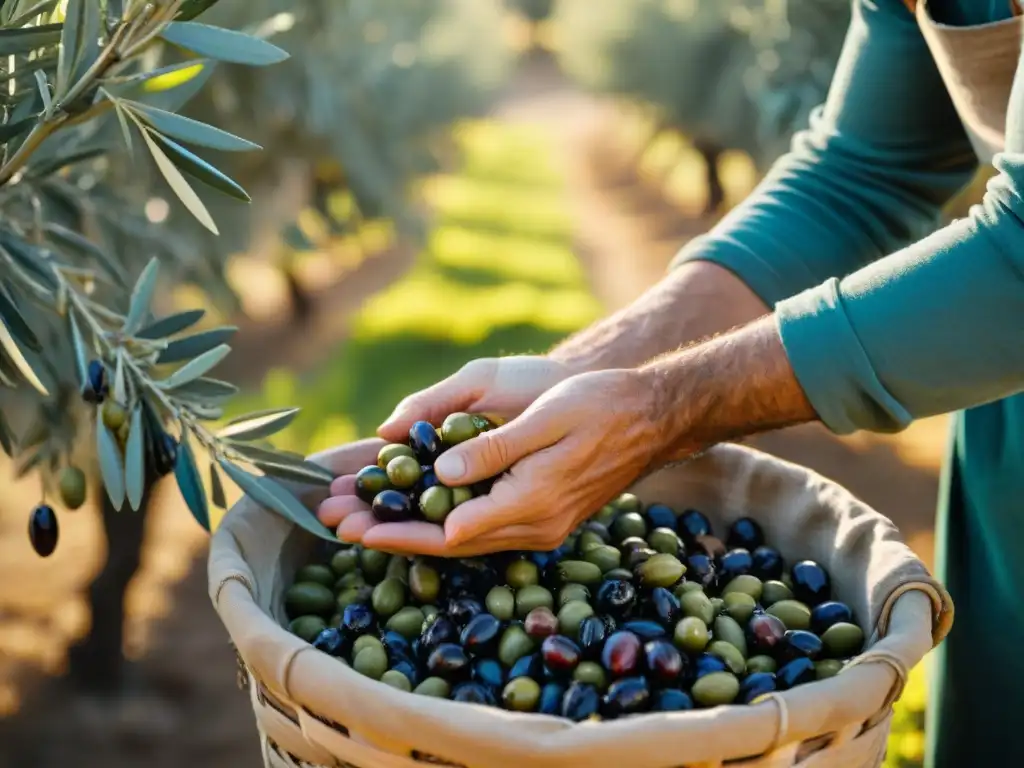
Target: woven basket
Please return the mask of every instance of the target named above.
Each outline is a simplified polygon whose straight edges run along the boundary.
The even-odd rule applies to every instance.
[[[901,693],[909,669],[945,636],[953,619],[948,595],[901,540],[891,523],[835,484],[810,471],[744,447],[724,444],[693,460],[652,474],[633,489],[644,502],[704,509],[718,528],[743,515],[755,516],[787,560],[812,557],[832,573],[834,594],[852,607],[868,637],[868,650],[833,678],[772,695],[756,706],[728,706],[685,712],[651,714],[609,722],[572,723],[557,717],[516,713],[412,695],[361,676],[283,629],[282,596],[294,573],[316,546],[313,537],[245,498],[231,510],[212,540],[209,569],[210,594],[239,654],[241,680],[249,691],[262,740],[265,765],[274,768],[414,768],[425,764],[489,768],[584,765],[588,768],[756,768],[849,768],[882,764],[894,702]],[[373,460],[379,441],[363,441],[312,458],[338,472],[350,473]]]

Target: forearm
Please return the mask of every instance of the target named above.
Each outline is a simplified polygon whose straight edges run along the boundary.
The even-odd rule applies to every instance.
[[[705,262],[694,262],[680,266],[630,305],[564,341],[549,353],[550,357],[563,363],[576,372],[638,367],[653,358],[746,323],[764,314],[769,309],[739,277],[723,267]]]

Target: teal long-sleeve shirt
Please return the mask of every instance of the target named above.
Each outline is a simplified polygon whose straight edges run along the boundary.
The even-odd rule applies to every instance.
[[[998,174],[989,184],[984,200],[965,218],[937,230],[941,207],[971,179],[978,162],[916,21],[901,0],[855,0],[851,26],[827,101],[754,193],[704,237],[687,244],[675,261],[709,260],[736,272],[776,312],[782,339],[798,379],[823,422],[836,432],[901,430],[915,418],[967,409],[957,414],[937,524],[937,566],[957,605],[957,621],[939,653],[930,693],[928,765],[946,768],[1000,764],[1019,729],[1018,702],[1024,689],[1024,602],[1019,597],[1024,578],[1024,394],[1024,310],[1024,65],[1020,65],[1009,106],[1005,151],[994,160]],[[931,16],[947,24],[972,25],[1009,18],[1007,0],[930,0]]]

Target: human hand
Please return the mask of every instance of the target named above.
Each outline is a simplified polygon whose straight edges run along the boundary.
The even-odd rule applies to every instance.
[[[443,528],[426,522],[372,524],[370,512],[349,514],[339,529],[339,535],[348,540],[360,540],[367,547],[389,551],[450,556],[466,556],[497,551],[556,548],[575,527],[651,468],[659,445],[651,388],[634,370],[610,370],[576,375],[549,389],[514,420],[448,450],[434,464],[439,480],[450,486],[466,485],[509,471],[495,482],[489,494],[458,505],[449,515]]]

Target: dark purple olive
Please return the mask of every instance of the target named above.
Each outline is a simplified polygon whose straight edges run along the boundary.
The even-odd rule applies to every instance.
[[[647,681],[644,677],[631,677],[614,681],[609,687],[602,703],[602,714],[610,719],[646,711],[650,705],[650,688]]]
[[[692,581],[699,583],[707,590],[713,590],[717,587],[718,581],[717,570],[711,558],[705,554],[701,553],[694,553],[689,556],[685,563],[687,567],[686,579]]]
[[[664,625],[673,627],[681,614],[681,607],[679,599],[669,590],[663,587],[655,587],[650,593],[648,603],[651,615]]]
[[[783,663],[799,658],[807,658],[813,661],[820,657],[823,645],[821,639],[813,633],[805,630],[787,630],[784,635],[782,642],[779,647],[778,654],[779,661]]]
[[[682,690],[678,689],[666,689],[655,692],[652,698],[651,707],[651,711],[663,712],[676,711],[687,711],[694,708],[693,702],[689,695]]]
[[[615,678],[628,676],[635,673],[640,667],[642,652],[641,639],[630,631],[617,631],[606,640],[601,656],[601,664]]]
[[[561,713],[562,704],[566,691],[566,686],[561,683],[555,682],[547,683],[542,687],[539,704],[537,710],[539,714],[556,715]]]
[[[581,658],[581,650],[577,644],[567,637],[560,635],[555,635],[545,638],[541,645],[541,653],[546,667],[556,676],[569,674],[576,668]]]
[[[619,549],[623,552],[627,554],[633,550],[650,548],[648,542],[643,538],[636,536],[632,536],[625,539],[618,544]]]
[[[584,523],[581,529],[581,532],[590,532],[598,536],[605,544],[609,544],[611,541],[611,534],[606,526],[599,522],[591,520]]]
[[[427,667],[430,675],[442,677],[448,679],[455,679],[464,676],[469,666],[469,659],[462,647],[453,643],[442,643],[433,650],[428,658]]]
[[[810,560],[805,560],[794,564],[791,570],[792,588],[795,599],[812,608],[831,599],[831,583],[829,575],[818,563]]]
[[[508,681],[520,677],[530,677],[538,681],[544,677],[544,663],[542,654],[539,651],[519,658],[513,665],[508,675]]]
[[[448,565],[445,582],[450,599],[466,596],[473,596],[482,601],[490,590],[499,584],[499,577],[496,567],[491,563],[477,559],[465,559],[452,564]]]
[[[352,638],[369,633],[373,629],[376,622],[376,618],[372,608],[364,604],[357,603],[346,606],[342,616],[341,627],[344,632]]]
[[[717,656],[712,655],[708,653],[702,653],[697,658],[695,668],[695,678],[700,678],[708,674],[716,672],[726,672],[730,671],[726,662]]]
[[[598,713],[600,708],[600,696],[596,687],[592,685],[576,682],[572,682],[564,694],[561,703],[560,712],[561,716],[577,722],[585,720]]]
[[[543,570],[556,563],[562,558],[558,553],[558,549],[546,552],[530,552],[527,557],[537,565],[539,569]]]
[[[851,609],[846,604],[835,601],[826,601],[814,607],[811,613],[811,628],[814,633],[821,635],[834,624],[839,622],[854,623]]]
[[[86,380],[82,389],[82,396],[85,401],[91,404],[97,404],[102,403],[108,392],[108,386],[106,380],[106,373],[103,364],[98,360],[94,359],[88,363]]]
[[[347,656],[351,648],[351,639],[344,634],[339,628],[328,628],[321,631],[312,644],[314,648],[334,657],[340,657]]]
[[[661,638],[667,636],[667,630],[661,624],[656,621],[648,620],[632,620],[622,624],[621,629],[636,635],[644,642]]]
[[[591,660],[599,659],[605,641],[610,633],[607,628],[605,622],[599,616],[591,616],[584,619],[580,624],[578,632],[578,638],[583,658]]]
[[[663,527],[675,530],[676,528],[677,518],[673,510],[668,506],[661,504],[654,504],[646,508],[644,512],[649,524],[649,529],[655,529]]]
[[[405,522],[413,518],[413,506],[409,496],[397,490],[387,489],[377,494],[371,505],[373,515],[376,520],[382,523],[394,523]]]
[[[644,647],[644,653],[647,673],[654,685],[663,686],[677,684],[685,666],[683,656],[673,644],[665,640],[655,640],[647,643]]]
[[[460,639],[463,647],[468,653],[475,655],[490,655],[496,650],[499,636],[502,628],[501,621],[489,613],[479,613],[469,620],[462,631]]]
[[[410,642],[403,636],[397,632],[389,630],[382,634],[381,640],[385,648],[392,663],[402,659],[411,659],[413,656]]]
[[[624,566],[631,571],[635,571],[639,566],[646,562],[652,557],[658,553],[654,550],[648,547],[632,549],[626,555]]]
[[[441,483],[440,482],[431,466],[423,465],[421,468],[421,477],[415,487],[416,494],[421,494],[426,490]]]
[[[722,585],[726,585],[736,576],[748,574],[751,572],[753,563],[751,554],[746,548],[738,548],[727,552],[720,559],[718,567],[720,581]]]
[[[609,580],[603,582],[598,589],[595,599],[595,609],[600,613],[608,615],[618,619],[628,616],[632,611],[636,602],[636,588],[630,583],[623,580]]]
[[[758,672],[747,675],[741,682],[737,701],[744,704],[751,704],[757,697],[777,690],[777,685],[775,675],[768,672]]]
[[[807,658],[797,658],[781,666],[775,674],[778,689],[787,690],[796,686],[816,680],[816,674],[814,662]]]
[[[451,697],[453,701],[491,706],[497,706],[497,698],[490,688],[477,682],[463,682],[453,687]]]
[[[778,550],[768,546],[758,546],[752,553],[752,566],[751,573],[762,581],[777,580],[781,579],[784,568],[784,561]]]
[[[698,536],[706,536],[711,535],[712,530],[710,522],[704,514],[696,510],[688,509],[683,512],[678,518],[676,524],[676,531],[683,538],[685,543],[689,544],[694,542]]]
[[[44,558],[49,556],[55,551],[59,536],[59,528],[57,516],[53,508],[45,504],[39,504],[32,512],[29,523],[29,534],[30,542],[37,555]]]
[[[158,436],[154,438],[153,459],[153,467],[156,473],[161,476],[167,475],[173,470],[176,463],[178,448],[178,442],[172,435],[161,431]]]
[[[497,478],[489,478],[472,484],[470,485],[474,497],[485,496],[490,493],[496,479]]]
[[[467,597],[462,597],[450,601],[447,607],[446,613],[458,626],[463,627],[467,625],[475,617],[483,613],[484,609],[483,605],[476,599]]]
[[[391,667],[394,671],[398,671],[405,676],[413,687],[417,686],[421,681],[421,676],[415,664],[407,660],[403,660],[396,663]]]
[[[504,669],[500,662],[494,659],[488,658],[476,659],[472,664],[470,676],[472,680],[493,689],[502,687],[506,683]]]
[[[372,504],[377,495],[382,491],[391,489],[391,483],[384,469],[376,465],[369,465],[360,470],[355,477],[355,486],[356,494],[360,499],[368,504]]]
[[[765,538],[761,526],[753,519],[749,517],[744,517],[733,522],[729,529],[726,539],[726,545],[730,548],[742,548],[752,551],[764,544]]]
[[[779,649],[786,631],[785,625],[780,619],[773,615],[765,613],[753,615],[746,626],[746,637],[750,655],[760,654],[773,655]]]
[[[454,622],[447,616],[441,615],[436,617],[422,634],[420,639],[423,646],[428,654],[441,644],[457,642],[459,638],[459,632]]]
[[[443,449],[442,441],[436,430],[428,421],[417,421],[409,429],[409,445],[422,465],[432,465],[440,455]]]

